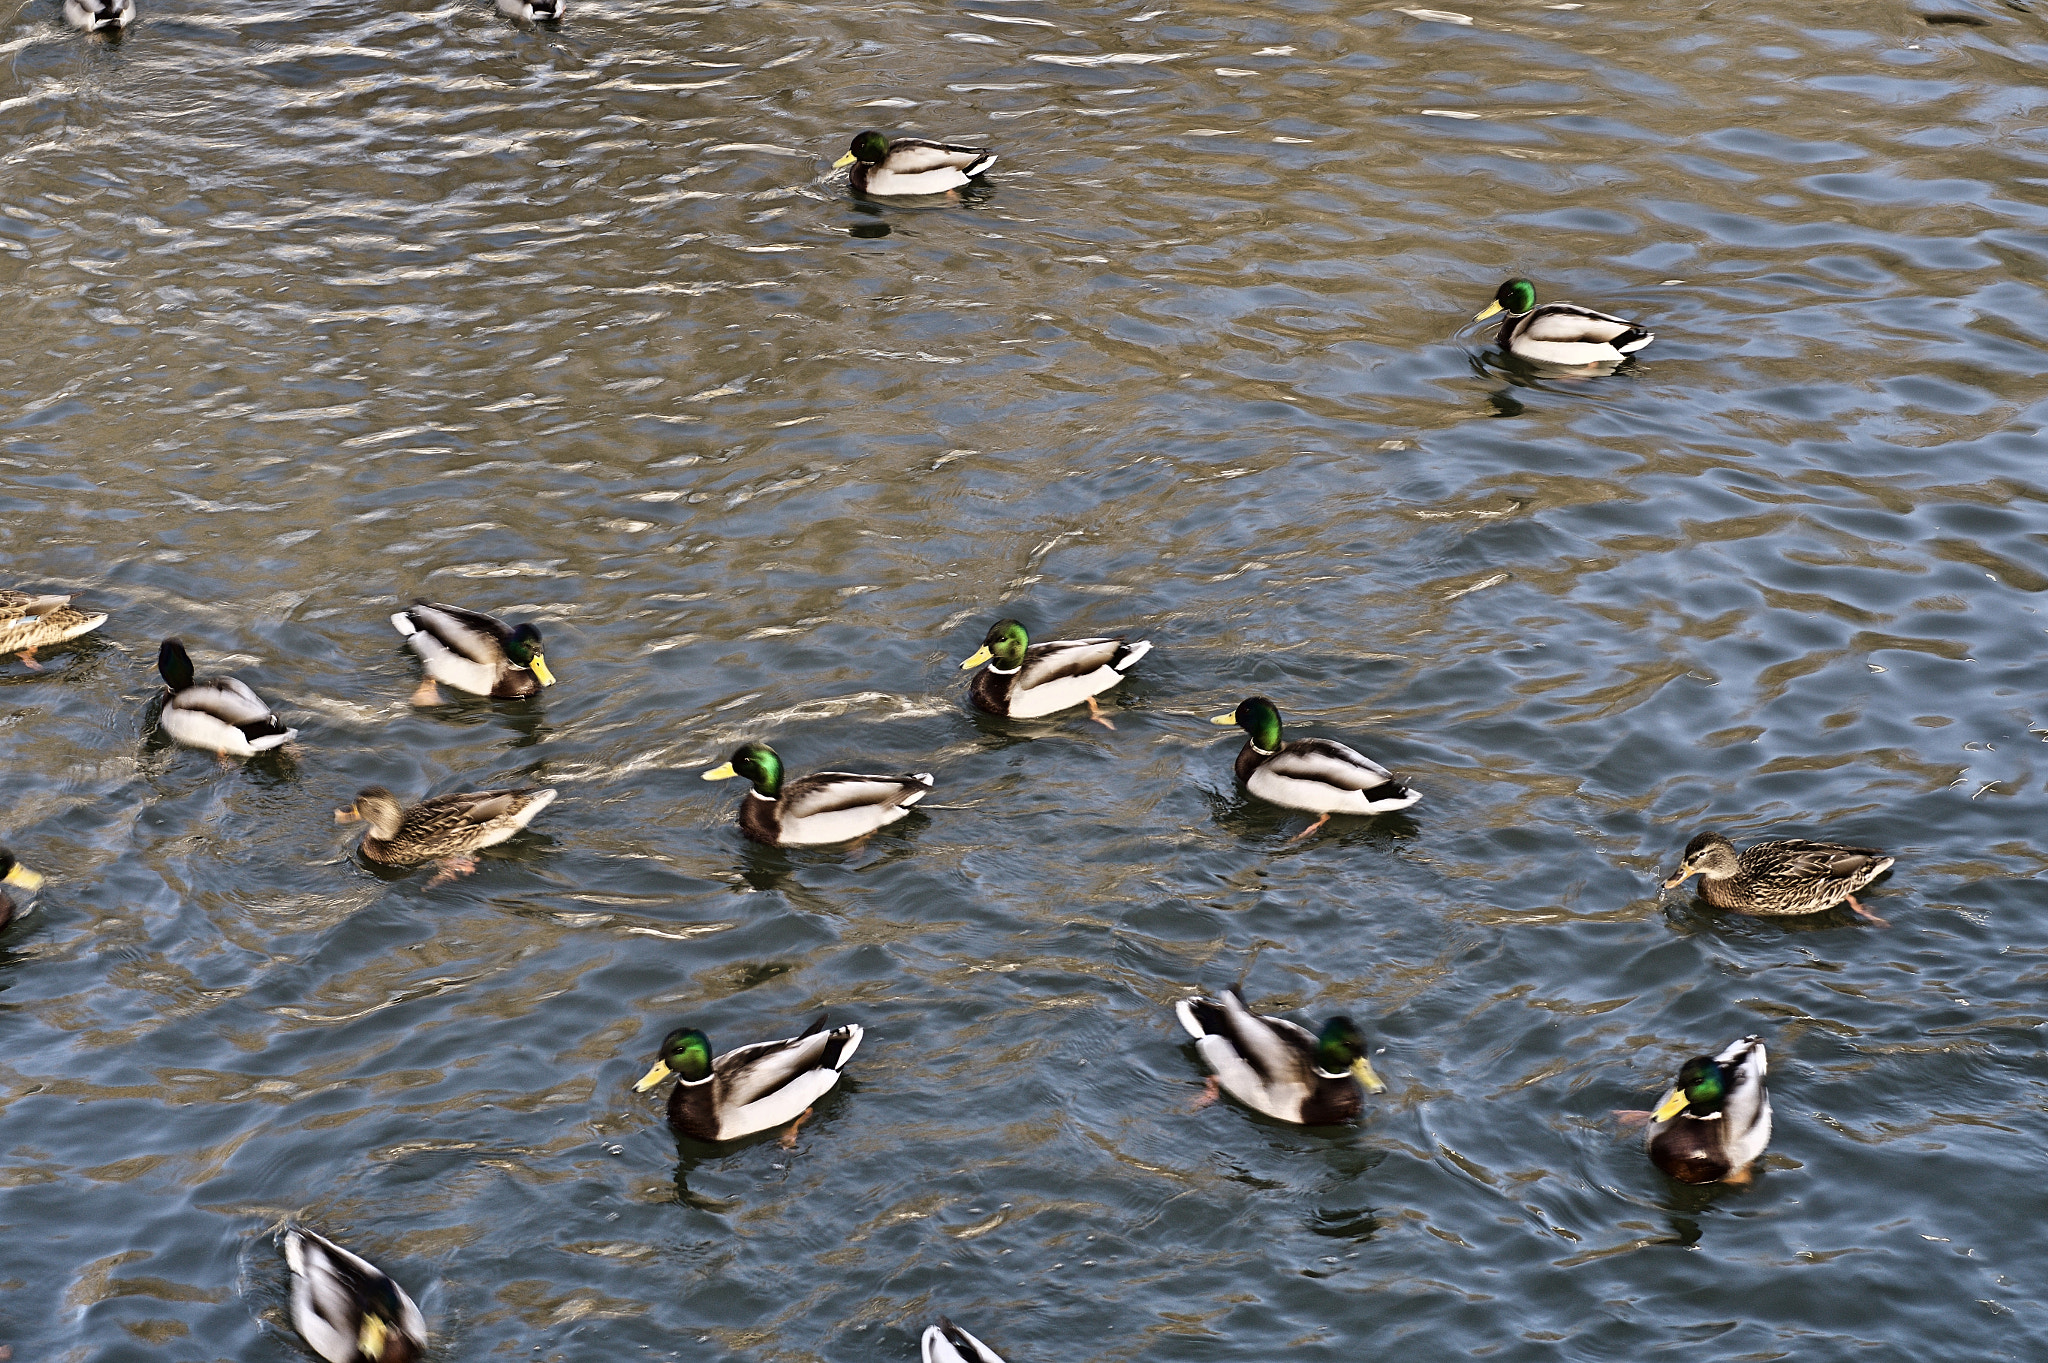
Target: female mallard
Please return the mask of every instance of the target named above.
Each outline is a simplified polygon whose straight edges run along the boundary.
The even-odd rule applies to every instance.
[[[827,1030],[823,1014],[795,1038],[747,1045],[714,1058],[704,1032],[681,1026],[664,1038],[656,1064],[633,1086],[642,1093],[673,1074],[678,1080],[666,1106],[669,1124],[678,1134],[708,1141],[729,1141],[791,1122],[782,1143],[793,1147],[797,1126],[809,1116],[812,1105],[838,1083],[841,1071],[860,1045],[865,1029],[854,1023]]]
[[[1884,927],[1889,923],[1862,907],[1854,895],[1890,868],[1895,860],[1881,850],[1792,839],[1758,844],[1739,854],[1726,836],[1712,830],[1698,835],[1686,846],[1678,870],[1663,883],[1665,889],[1676,888],[1696,873],[1702,877],[1700,893],[1711,906],[1756,915],[1784,916],[1817,913],[1845,901],[1860,916]]]
[[[1763,1042],[1753,1034],[1730,1044],[1718,1056],[1688,1059],[1679,1072],[1677,1082],[1653,1111],[1647,1149],[1654,1164],[1673,1178],[1692,1184],[1719,1182],[1746,1184],[1751,1176],[1751,1162],[1763,1153],[1771,1134],[1771,1105],[1765,1086],[1767,1055]]]
[[[438,704],[437,681],[473,695],[506,698],[526,697],[555,682],[543,655],[540,632],[531,622],[512,628],[493,616],[417,598],[411,607],[388,618],[422,660],[427,676],[411,698],[416,706]]]
[[[975,1337],[944,1316],[940,1316],[936,1324],[929,1327],[922,1338],[922,1363],[1003,1363],[1002,1359]]]
[[[0,847],[0,927],[5,927],[17,913],[18,905],[6,892],[5,886],[13,886],[27,894],[33,894],[43,884],[43,877],[19,862],[8,848]]]
[[[518,20],[537,23],[544,22],[558,22],[565,17],[566,0],[496,0],[496,7],[501,13]]]
[[[448,794],[430,799],[403,810],[394,796],[380,785],[361,790],[350,807],[335,811],[338,824],[364,820],[370,826],[360,846],[365,857],[389,866],[412,866],[438,860],[441,869],[433,884],[472,872],[477,865],[470,853],[507,841],[524,828],[557,797],[556,789],[536,787]]]
[[[979,650],[960,664],[961,671],[992,664],[976,676],[969,691],[972,703],[984,712],[1016,718],[1037,718],[1086,703],[1093,719],[1111,729],[1115,725],[1102,714],[1094,696],[1118,684],[1129,670],[1153,647],[1148,641],[1129,642],[1121,638],[1096,638],[1030,643],[1024,626],[1014,619],[1003,619],[990,627]]]
[[[1655,340],[1654,334],[1632,322],[1570,303],[1536,304],[1535,288],[1528,279],[1516,278],[1503,283],[1491,304],[1473,319],[1480,322],[1503,310],[1508,314],[1496,341],[1504,352],[1528,360],[1564,366],[1617,365]]]
[[[105,613],[89,615],[71,608],[69,595],[37,595],[11,590],[0,590],[0,654],[13,653],[28,667],[41,669],[35,657],[37,649],[74,639],[97,629],[109,618]]]
[[[64,0],[63,13],[65,21],[73,27],[89,32],[112,30],[117,32],[133,22],[136,15],[133,0]]]
[[[909,138],[890,140],[884,133],[868,129],[853,137],[850,150],[834,163],[833,170],[854,166],[848,180],[853,193],[869,197],[906,196],[937,194],[963,186],[987,170],[998,157],[987,150]]]
[[[157,669],[170,691],[161,713],[162,728],[176,743],[221,754],[246,757],[277,748],[296,736],[297,730],[286,727],[263,701],[239,679],[229,676],[195,679],[192,661],[179,638],[167,638],[161,642]]]
[[[1377,1093],[1386,1088],[1368,1061],[1362,1036],[1347,1016],[1331,1017],[1319,1036],[1286,1019],[1251,1013],[1233,988],[1217,998],[1194,997],[1176,1003],[1176,1015],[1213,1071],[1202,1102],[1213,1101],[1218,1087],[1253,1109],[1283,1121],[1304,1125],[1326,1125],[1354,1121],[1362,1110],[1364,1089]]]
[[[426,1351],[426,1321],[416,1305],[397,1283],[367,1261],[314,1232],[294,1227],[284,1231],[284,1247],[292,1278],[290,1308],[293,1325],[315,1352],[329,1363],[411,1363]]]
[[[932,774],[872,775],[827,771],[806,776],[784,785],[780,756],[766,744],[748,743],[736,749],[728,762],[703,774],[703,780],[716,781],[744,775],[753,785],[741,804],[738,823],[744,835],[754,841],[781,846],[826,845],[853,841],[903,818],[935,785]]]
[[[1249,697],[1229,713],[1212,718],[1212,724],[1241,726],[1250,737],[1234,763],[1237,777],[1251,795],[1282,807],[1317,813],[1318,819],[1294,839],[1305,838],[1317,831],[1333,813],[1376,815],[1409,807],[1422,797],[1393,779],[1391,772],[1342,743],[1323,739],[1281,740],[1282,727],[1278,708],[1265,697]]]

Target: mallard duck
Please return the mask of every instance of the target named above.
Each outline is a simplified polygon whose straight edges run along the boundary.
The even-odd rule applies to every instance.
[[[1754,1034],[1731,1043],[1718,1056],[1690,1058],[1680,1069],[1676,1084],[1654,1109],[1646,1143],[1654,1165],[1674,1178],[1693,1185],[1716,1182],[1748,1183],[1751,1164],[1766,1149],[1771,1133],[1771,1106],[1765,1083],[1768,1056],[1763,1042]]]
[[[1235,761],[1235,775],[1250,794],[1271,804],[1319,814],[1318,819],[1294,839],[1305,838],[1317,831],[1333,813],[1372,815],[1408,808],[1422,797],[1396,781],[1388,770],[1342,743],[1323,739],[1301,739],[1283,742],[1280,714],[1272,701],[1256,696],[1245,699],[1232,712],[1212,718],[1212,724],[1241,726],[1250,737]]]
[[[69,607],[71,597],[62,595],[37,595],[11,590],[0,590],[0,654],[12,653],[31,668],[41,668],[35,657],[37,649],[74,639],[97,629],[109,618],[105,613],[89,615]]]
[[[351,806],[335,811],[338,824],[364,820],[369,826],[360,848],[370,860],[393,866],[410,866],[437,860],[442,868],[435,883],[474,871],[477,862],[468,854],[507,841],[525,827],[558,796],[556,789],[536,787],[446,794],[403,809],[390,791],[375,785],[359,792]]]
[[[166,638],[159,647],[158,670],[170,692],[161,712],[162,729],[177,743],[227,756],[247,757],[277,748],[296,736],[298,730],[287,728],[261,699],[239,679],[229,676],[195,679],[193,665],[184,645],[178,638]]]
[[[1203,1101],[1212,1101],[1218,1087],[1251,1108],[1280,1120],[1303,1125],[1326,1125],[1354,1121],[1362,1110],[1364,1090],[1380,1093],[1385,1087],[1367,1058],[1363,1038],[1348,1016],[1330,1017],[1319,1035],[1283,1018],[1253,1014],[1233,988],[1217,998],[1196,997],[1180,1001],[1174,1008],[1183,1028],[1196,1039],[1198,1051],[1214,1072]]]
[[[63,15],[66,22],[76,28],[90,32],[123,29],[135,19],[136,13],[133,0],[64,0]]]
[[[1114,726],[1102,713],[1094,697],[1123,681],[1126,673],[1153,648],[1149,641],[1132,642],[1112,637],[1048,641],[1030,645],[1024,625],[1013,619],[1003,619],[990,627],[979,650],[960,664],[961,671],[991,664],[976,676],[970,688],[971,703],[985,712],[1015,718],[1037,718],[1086,703],[1092,718],[1113,730]]]
[[[389,617],[392,624],[421,659],[428,675],[412,697],[414,705],[438,704],[437,681],[473,695],[509,698],[529,696],[555,680],[545,661],[539,629],[529,621],[514,628],[487,614],[416,598],[412,606]]]
[[[501,13],[518,20],[537,23],[544,22],[558,22],[565,17],[566,0],[495,0],[496,7]]]
[[[1475,316],[1474,321],[1482,321],[1504,310],[1508,315],[1498,335],[1497,344],[1505,352],[1524,359],[1563,366],[1616,365],[1654,341],[1654,335],[1637,324],[1567,302],[1537,305],[1534,285],[1528,279],[1516,278],[1503,283],[1491,304]]]
[[[666,1105],[669,1124],[679,1134],[707,1141],[729,1141],[792,1122],[784,1145],[793,1145],[797,1126],[809,1115],[812,1105],[838,1083],[841,1071],[860,1045],[865,1029],[853,1023],[825,1031],[826,1015],[821,1015],[797,1037],[745,1046],[712,1058],[709,1040],[701,1030],[679,1026],[664,1039],[656,1063],[633,1087],[643,1093],[674,1074],[678,1081]]]
[[[928,1328],[922,1339],[922,1363],[1003,1363],[1002,1359],[975,1337],[944,1316],[939,1316],[937,1323]]]
[[[0,928],[4,928],[14,917],[19,907],[7,893],[5,887],[10,885],[32,896],[43,884],[43,877],[20,863],[9,849],[0,846]]]
[[[753,785],[741,804],[738,822],[743,834],[754,841],[781,846],[826,845],[853,841],[903,818],[935,785],[932,774],[872,775],[827,771],[802,777],[784,785],[780,756],[766,744],[748,743],[735,750],[728,762],[703,774],[702,779],[713,782],[743,776]]]
[[[395,1281],[364,1259],[311,1231],[294,1227],[283,1232],[284,1249],[292,1276],[290,1310],[294,1326],[312,1349],[329,1363],[411,1363],[423,1354],[427,1346],[425,1317]]]
[[[850,150],[834,163],[833,170],[854,166],[848,181],[854,193],[870,197],[907,196],[938,194],[964,185],[987,170],[998,157],[987,150],[910,138],[890,139],[880,131],[866,130],[853,137]]]
[[[1709,831],[1697,835],[1685,848],[1678,871],[1662,883],[1666,889],[1678,887],[1695,874],[1702,876],[1700,895],[1714,907],[1758,915],[1781,916],[1817,913],[1845,900],[1856,914],[1881,926],[1889,925],[1856,901],[1855,894],[1890,868],[1895,859],[1876,849],[1797,840],[1758,843],[1739,855],[1731,842],[1719,832]]]

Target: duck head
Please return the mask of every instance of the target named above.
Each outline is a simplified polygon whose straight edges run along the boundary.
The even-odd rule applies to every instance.
[[[871,129],[862,131],[852,139],[849,151],[834,163],[833,170],[843,169],[857,161],[869,165],[879,164],[887,157],[892,141],[882,132]]]
[[[703,773],[702,779],[713,781],[744,777],[750,781],[754,791],[769,799],[778,798],[783,778],[783,770],[779,755],[767,744],[749,743],[738,747],[725,764]]]
[[[522,623],[502,643],[505,654],[514,664],[531,670],[543,687],[552,685],[555,681],[543,655],[540,631],[531,623]]]
[[[1482,321],[1503,311],[1512,316],[1522,316],[1533,310],[1536,305],[1536,292],[1532,282],[1524,278],[1515,278],[1502,283],[1492,303],[1474,317],[1474,321]]]
[[[1282,730],[1280,714],[1273,702],[1263,696],[1254,696],[1244,700],[1231,712],[1213,717],[1210,722],[1219,726],[1234,725],[1245,730],[1255,748],[1262,752],[1271,753],[1280,747]]]
[[[1315,1065],[1320,1074],[1335,1078],[1347,1073],[1358,1080],[1369,1092],[1378,1093],[1384,1091],[1386,1087],[1369,1062],[1363,1037],[1350,1018],[1340,1015],[1329,1018],[1320,1032],[1315,1050]]]
[[[1022,665],[1028,646],[1028,635],[1023,625],[1014,619],[1006,618],[991,626],[984,639],[981,648],[960,664],[960,670],[970,670],[994,659],[1004,670],[1013,671]]]
[[[633,1086],[636,1092],[646,1092],[673,1074],[684,1084],[697,1084],[711,1078],[712,1054],[707,1035],[694,1028],[680,1027],[671,1031],[663,1041],[655,1065]]]
[[[1700,874],[1711,880],[1725,879],[1740,873],[1739,857],[1732,843],[1718,832],[1708,831],[1698,835],[1686,846],[1678,870],[1662,884],[1665,889],[1678,887],[1693,875]]]

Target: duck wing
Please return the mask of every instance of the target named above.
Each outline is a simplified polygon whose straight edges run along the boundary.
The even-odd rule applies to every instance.
[[[1306,1082],[1307,1056],[1315,1038],[1304,1029],[1286,1020],[1253,1014],[1233,988],[1215,999],[1201,998],[1184,1000],[1175,1007],[1184,1028],[1199,1041],[1214,1040],[1227,1049],[1226,1064],[1233,1056],[1239,1068],[1253,1076],[1261,1089]],[[1220,1048],[1202,1044],[1199,1048],[1214,1065]],[[1219,1078],[1229,1087],[1229,1079],[1219,1064]]]
[[[392,617],[393,625],[410,640],[414,629],[424,631],[445,647],[469,662],[496,667],[507,661],[502,641],[510,632],[502,622],[488,615],[445,604],[416,600],[412,606]]]
[[[800,1037],[750,1045],[723,1054],[714,1061],[713,1106],[723,1139],[792,1121],[838,1082],[840,1070],[857,1050],[865,1031],[855,1023],[824,1031],[822,1015]]]
[[[1799,840],[1786,840],[1767,845],[1771,854],[1770,863],[1762,869],[1768,874],[1803,879],[1852,880],[1880,863],[1892,860],[1882,850]]]
[[[923,1363],[1004,1363],[996,1354],[975,1337],[942,1315],[925,1333],[922,1340]]]
[[[318,1234],[296,1227],[286,1230],[284,1244],[288,1265],[293,1275],[291,1308],[294,1326],[322,1358],[353,1359],[358,1358],[358,1334],[364,1312],[361,1303],[391,1295],[399,1305],[399,1326],[415,1345],[424,1343],[426,1328],[424,1316],[402,1288],[374,1265]]]
[[[234,676],[198,680],[194,685],[174,694],[169,704],[177,710],[207,715],[239,730],[250,740],[292,734],[289,730],[254,692]]]
[[[1344,790],[1376,793],[1381,786],[1402,789],[1387,769],[1344,744],[1331,740],[1311,738],[1287,741],[1262,766],[1274,774],[1300,780],[1316,781]]]
[[[1516,339],[1550,343],[1609,344],[1619,349],[1633,336],[1649,335],[1637,323],[1570,303],[1557,303],[1540,306],[1517,325],[1514,332]]]
[[[1714,1058],[1732,1072],[1734,1083],[1723,1104],[1723,1119],[1726,1125],[1725,1142],[1732,1163],[1738,1168],[1761,1154],[1768,1143],[1771,1130],[1771,1108],[1765,1081],[1768,1070],[1767,1049],[1759,1037],[1751,1034],[1732,1043]]]
[[[40,615],[67,605],[71,598],[67,595],[34,595],[11,589],[0,589],[0,622],[17,619],[25,615]]]
[[[803,777],[785,787],[779,798],[784,821],[872,806],[914,803],[932,788],[933,779],[929,774],[873,775],[839,772],[820,772]]]
[[[976,174],[994,161],[995,156],[985,149],[935,142],[913,138],[904,138],[894,141],[877,168],[896,175],[915,175],[943,169],[954,169],[968,175]]]
[[[1064,679],[1082,677],[1113,665],[1124,648],[1124,640],[1117,638],[1091,638],[1079,640],[1041,642],[1030,646],[1013,685],[1019,689],[1030,689]]]

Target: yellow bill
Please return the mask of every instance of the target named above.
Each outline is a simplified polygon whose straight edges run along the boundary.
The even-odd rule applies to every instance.
[[[17,862],[5,875],[4,882],[30,892],[37,890],[44,883],[44,877]]]
[[[1384,1092],[1387,1086],[1377,1074],[1367,1058],[1361,1057],[1352,1064],[1351,1071],[1354,1076],[1369,1092],[1376,1093]]]
[[[1211,718],[1209,722],[1215,725],[1233,725],[1237,724],[1236,711],[1235,710]]]
[[[381,1359],[389,1331],[388,1326],[379,1316],[367,1315],[362,1320],[359,1332],[358,1346],[362,1357],[372,1359]]]
[[[709,781],[716,781],[735,778],[738,774],[731,763],[728,762],[716,768],[702,773],[702,779]]]
[[[1681,871],[1662,883],[1663,887],[1667,889],[1680,886],[1696,872],[1689,870],[1681,869]]]
[[[337,823],[344,824],[356,821],[361,817],[353,807],[348,807],[335,810],[334,818]]]
[[[534,653],[528,666],[543,686],[549,686],[555,684],[555,679],[547,665],[544,656],[539,653]]]
[[[673,1072],[664,1060],[657,1060],[654,1065],[634,1086],[635,1092],[644,1092],[654,1087],[669,1077]]]
[[[1474,317],[1474,322],[1483,321],[1499,312],[1503,311],[1503,305],[1496,299]]]
[[[960,664],[960,670],[971,670],[991,660],[993,655],[988,647],[984,646]]]
[[[1664,1122],[1671,1119],[1687,1107],[1689,1100],[1682,1089],[1674,1088],[1665,1097],[1653,1112],[1653,1121]]]
[[[854,163],[857,158],[853,152],[849,151],[833,163],[833,170],[840,170]]]

